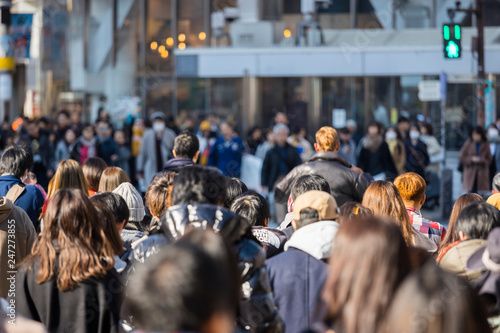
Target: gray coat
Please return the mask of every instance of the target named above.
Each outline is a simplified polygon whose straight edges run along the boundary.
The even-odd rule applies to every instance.
[[[161,169],[157,171],[156,150],[156,140],[154,131],[149,128],[144,134],[139,155],[137,158],[137,171],[143,171],[146,184],[149,185],[155,176]],[[171,130],[165,127],[161,142],[162,160],[162,166],[173,156],[172,152],[173,144],[176,134]]]

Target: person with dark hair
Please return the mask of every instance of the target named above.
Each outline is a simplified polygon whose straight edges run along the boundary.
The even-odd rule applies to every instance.
[[[317,152],[307,163],[297,166],[276,186],[275,193],[276,201],[280,203],[284,203],[289,199],[290,193],[294,183],[300,176],[307,175],[317,175],[321,176],[327,180],[330,188],[330,192],[340,206],[349,201],[361,202],[364,192],[369,185],[368,179],[355,167],[338,154],[339,144],[337,131],[331,127],[326,126],[319,129],[316,133],[316,141],[314,145]]]
[[[270,214],[269,211],[269,206],[265,198],[253,191],[247,191],[237,197],[232,203],[230,207],[230,211],[237,214],[247,220],[252,226],[252,233],[261,243],[266,254],[266,257],[269,258],[283,251],[284,245],[287,240],[286,236],[283,232],[273,228],[268,228]]]
[[[142,142],[140,148],[140,152],[136,159],[137,175],[138,180],[144,179],[145,187],[150,183],[158,172],[162,171],[165,164],[172,156],[172,150],[175,137],[175,132],[166,127],[166,118],[164,112],[155,112],[151,115],[150,119],[152,123],[152,129],[146,130],[142,138]]]
[[[287,140],[287,142],[298,150],[300,155],[303,162],[307,162],[311,158],[314,153],[314,150],[310,142],[306,138],[302,136],[302,127],[298,126],[299,125],[294,125],[290,131],[290,135]]]
[[[439,165],[443,159],[442,148],[440,144],[434,135],[434,130],[432,124],[428,123],[424,123],[418,126],[421,134],[420,139],[427,147],[427,152],[429,156],[430,164],[427,168],[428,171],[431,171],[437,174],[439,173]]]
[[[169,160],[164,166],[163,171],[167,171],[178,172],[180,168],[195,165],[198,159],[200,153],[199,150],[199,141],[197,136],[191,131],[186,130],[182,132],[175,138],[172,152],[174,157],[174,158]]]
[[[373,216],[373,215],[370,209],[357,202],[348,202],[340,207],[338,220],[339,224],[348,223],[355,219],[364,218]]]
[[[33,160],[34,162],[31,170],[37,176],[38,182],[43,188],[47,188],[49,180],[55,173],[54,159],[55,155],[55,147],[49,139],[49,134],[39,128],[39,122],[30,119],[26,124],[27,133],[29,138],[29,145],[26,147],[31,150],[33,154]]]
[[[131,176],[132,175],[131,170],[131,165],[132,153],[130,148],[130,144],[128,143],[126,138],[126,134],[124,130],[118,130],[114,132],[114,140],[116,144],[117,150],[118,160],[114,164],[122,169],[126,173]]]
[[[121,195],[115,193],[107,192],[100,192],[91,197],[90,200],[92,202],[99,202],[105,205],[111,212],[114,218],[118,231],[121,232],[126,224],[129,220],[129,209],[126,202]]]
[[[292,185],[289,197],[288,196],[287,209],[288,213],[286,214],[284,219],[279,226],[278,229],[284,232],[288,239],[290,238],[294,230],[291,224],[293,218],[294,200],[301,195],[306,192],[314,190],[318,191],[322,191],[327,193],[331,193],[330,185],[327,180],[323,177],[314,173],[309,175],[303,175],[296,178]]]
[[[173,182],[172,205],[161,218],[159,233],[149,237],[137,245],[134,251],[134,257],[138,262],[143,262],[163,246],[181,237],[188,231],[196,228],[211,229],[221,234],[232,247],[238,257],[239,267],[245,268],[240,274],[242,292],[240,300],[240,309],[238,317],[238,327],[243,331],[257,332],[261,331],[280,332],[283,328],[280,316],[274,304],[272,293],[265,271],[265,264],[260,261],[265,255],[262,249],[251,234],[250,224],[237,215],[222,207],[226,194],[226,179],[219,171],[204,167],[195,166],[181,169]]]
[[[98,157],[91,157],[86,160],[82,166],[82,170],[87,182],[88,188],[88,193],[89,197],[93,196],[98,192],[100,180],[103,172],[108,166],[104,160]]]
[[[39,241],[34,247],[29,257],[23,262],[16,275],[16,310],[18,314],[43,323],[49,332],[73,332],[77,333],[108,332],[113,333],[119,331],[119,317],[123,294],[123,282],[114,268],[114,251],[105,232],[104,223],[85,193],[77,189],[61,189],[51,198],[44,220],[44,230]]]
[[[249,153],[255,156],[258,146],[264,142],[262,128],[259,126],[254,126],[247,132],[247,136],[246,145]]]
[[[74,143],[70,152],[71,159],[75,160],[81,164],[85,163],[86,159],[93,157],[97,157],[97,139],[95,136],[94,127],[89,124],[85,124],[82,130],[82,134]]]
[[[403,140],[401,135],[396,127],[391,127],[386,130],[385,136],[385,140],[387,144],[393,160],[394,164],[399,175],[406,173],[405,165],[406,163],[406,148]]]
[[[33,154],[29,149],[20,147],[10,147],[5,150],[0,158],[0,168],[1,172],[0,181],[0,197],[6,197],[10,200],[17,206],[24,210],[28,215],[36,228],[38,225],[38,218],[45,201],[42,193],[35,185],[24,185],[23,181],[26,177],[33,164]]]
[[[341,225],[336,235],[329,264],[328,276],[322,293],[326,309],[324,324],[333,331],[347,333],[372,332],[379,332],[386,314],[397,289],[411,270],[409,253],[404,239],[398,227],[393,223],[373,217],[356,219]]]
[[[347,162],[353,165],[357,164],[356,157],[356,145],[355,141],[351,139],[351,132],[346,128],[342,128],[338,130],[339,138],[339,147],[338,154],[344,158]]]
[[[456,232],[459,238],[460,242],[448,250],[442,257],[439,263],[440,267],[455,274],[465,278],[471,283],[479,279],[481,272],[475,271],[471,271],[467,269],[467,260],[473,253],[486,244],[489,233],[495,228],[500,226],[500,211],[495,207],[489,204],[482,202],[477,202],[469,205],[462,210],[459,215],[456,224]]]
[[[321,292],[327,275],[328,267],[325,262],[330,256],[334,238],[339,228],[339,224],[335,221],[338,217],[338,209],[334,198],[328,193],[320,191],[309,191],[298,197],[295,201],[293,227],[295,231],[285,246],[285,252],[267,260],[267,270],[279,310],[285,323],[287,333],[300,333],[310,328],[318,319],[316,311],[321,302]]]
[[[362,139],[359,144],[358,149],[359,150],[358,165],[363,171],[372,175],[375,180],[385,180],[388,178],[392,178],[398,174],[398,172],[394,164],[388,145],[384,139],[383,134],[383,128],[381,124],[375,122],[368,125],[367,130],[367,134]]]
[[[225,188],[226,192],[224,204],[224,207],[228,209],[230,208],[234,200],[239,196],[248,191],[248,189],[246,185],[243,181],[238,178],[232,177],[227,177],[226,180],[226,184]]]
[[[405,168],[408,172],[412,172],[416,173],[422,177],[422,178],[427,179],[425,172],[426,168],[430,162],[426,144],[420,140],[420,131],[417,125],[410,125],[409,139],[405,142],[406,152],[406,159]]]
[[[145,264],[138,266],[135,273],[131,276],[124,308],[133,318],[133,324],[135,328],[145,332],[182,332],[219,333],[229,333],[234,332],[237,294],[236,288],[238,281],[228,247],[224,243],[222,238],[209,230],[194,230],[176,243],[165,247]]]
[[[407,140],[409,136],[408,131],[409,133],[410,124],[409,119],[403,116],[400,116],[397,123],[397,128],[404,142],[405,141]]]
[[[444,333],[491,332],[485,313],[477,295],[468,283],[457,277],[438,268],[431,262],[427,262],[422,269],[417,270],[403,282],[394,297],[381,332],[386,333],[430,333],[437,332]]]
[[[485,131],[481,126],[477,126],[472,130],[470,139],[465,142],[460,151],[460,161],[463,165],[463,178],[462,189],[467,192],[477,193],[488,192],[490,191],[489,167],[492,159],[490,148],[487,142]]]
[[[117,163],[119,159],[117,146],[112,136],[113,130],[111,124],[107,121],[101,119],[96,122],[97,144],[97,155],[106,161],[107,166],[113,166]]]
[[[227,122],[223,122],[220,126],[221,136],[218,137],[211,149],[208,162],[208,165],[216,167],[226,176],[231,177],[240,177],[242,156],[245,152],[245,147],[241,138],[237,136],[232,125]]]
[[[456,231],[456,226],[458,217],[461,211],[470,204],[476,202],[483,202],[485,201],[480,195],[473,193],[462,194],[455,202],[448,222],[448,227],[445,238],[441,243],[439,247],[438,252],[437,262],[439,262],[446,252],[451,248],[459,243],[460,241],[458,233]]]
[[[69,129],[71,124],[70,119],[70,115],[69,111],[65,110],[61,110],[57,115],[56,122],[57,129],[55,135],[56,133],[56,142],[58,142],[64,138],[67,129]]]

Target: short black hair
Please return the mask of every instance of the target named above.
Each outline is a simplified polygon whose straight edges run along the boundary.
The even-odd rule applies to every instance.
[[[124,221],[128,222],[129,218],[129,209],[126,202],[123,197],[115,193],[107,192],[100,192],[91,197],[90,196],[90,201],[99,202],[105,205],[112,213],[115,219],[116,223],[121,223]]]
[[[313,174],[304,175],[297,178],[292,185],[291,192],[292,199],[295,200],[299,196],[304,193],[315,190],[325,192],[331,194],[330,186],[327,180],[323,177],[319,175]]]
[[[256,192],[254,191],[249,191],[242,194],[235,199],[231,205],[230,211],[235,213],[244,218],[254,226],[265,226],[270,214],[269,210],[269,206],[265,198]]]
[[[199,150],[199,142],[198,138],[195,134],[188,130],[185,130],[176,137],[174,141],[173,150],[178,158],[182,158],[193,159]]]
[[[233,201],[239,196],[244,193],[248,191],[248,189],[245,183],[239,179],[235,177],[227,177],[226,179],[226,183],[225,187],[226,195],[224,203],[224,207],[229,209]]]
[[[226,179],[217,169],[199,166],[194,166],[187,168],[182,168],[176,178],[175,177],[172,193],[172,205],[189,204],[211,204],[220,205],[224,203],[226,196]]]
[[[456,229],[457,233],[460,231],[470,239],[481,239],[486,240],[490,232],[495,228],[500,226],[500,212],[496,207],[484,202],[477,202],[468,205],[459,213],[457,220]]]
[[[14,147],[14,146],[6,149],[3,153],[0,159],[0,168],[2,175],[11,175],[17,178],[21,178],[25,172],[27,170],[31,169],[33,165],[33,154],[31,150],[27,148],[23,147]]]
[[[487,142],[487,138],[485,129],[481,126],[475,126],[471,131],[471,139],[474,132],[480,135],[481,137],[481,142]]]
[[[408,122],[409,124],[409,120],[408,118],[404,116],[400,116],[397,122],[399,124],[404,122]]]
[[[209,235],[212,239],[207,242],[194,237],[191,241],[185,241],[181,238],[177,243],[165,246],[159,253],[153,256],[143,265],[137,266],[135,273],[131,276],[127,291],[127,298],[125,302],[125,310],[132,315],[136,328],[146,331],[170,332],[179,331],[199,332],[212,316],[217,313],[234,314],[233,310],[236,306],[236,274],[232,274],[233,263],[228,258],[229,254],[224,254],[230,249],[224,248],[222,237],[209,230],[195,230],[191,233]],[[196,240],[201,241],[201,245],[194,242]]]

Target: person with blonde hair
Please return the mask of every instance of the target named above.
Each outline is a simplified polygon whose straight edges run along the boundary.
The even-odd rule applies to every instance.
[[[418,231],[433,241],[437,245],[439,246],[446,235],[446,229],[440,224],[429,220],[422,216],[420,210],[426,199],[425,190],[426,192],[426,183],[424,179],[416,173],[410,172],[399,176],[394,180],[394,184],[398,190],[402,198],[409,216],[411,225]]]
[[[369,186],[364,195],[362,203],[363,206],[371,210],[374,216],[379,217],[390,218],[400,229],[407,245],[422,248],[432,253],[437,250],[436,244],[428,238],[415,230],[412,226],[402,198],[398,190],[395,185],[387,181],[375,181]]]
[[[307,163],[295,167],[278,185],[277,184],[275,198],[278,203],[286,203],[290,195],[293,183],[299,176],[314,174],[324,177],[328,182],[330,186],[331,193],[340,207],[345,203],[350,201],[361,202],[363,195],[369,184],[369,180],[363,175],[361,170],[349,163],[338,153],[340,145],[338,139],[337,131],[333,128],[325,125],[316,132],[316,141],[314,145],[316,152]]]
[[[99,186],[98,191],[101,192],[111,192],[117,188],[121,184],[126,182],[131,183],[129,176],[121,168],[117,167],[107,167],[102,173],[101,178],[99,182]]]

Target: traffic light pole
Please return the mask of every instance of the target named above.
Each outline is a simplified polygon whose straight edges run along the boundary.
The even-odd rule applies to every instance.
[[[486,77],[485,73],[484,52],[484,8],[485,0],[475,0],[475,9],[461,9],[459,0],[456,3],[456,8],[448,10],[451,19],[455,12],[462,12],[469,13],[476,16],[476,24],[478,33],[475,45],[477,53],[477,75],[478,83],[476,91],[477,107],[477,125],[485,127],[485,83]]]

